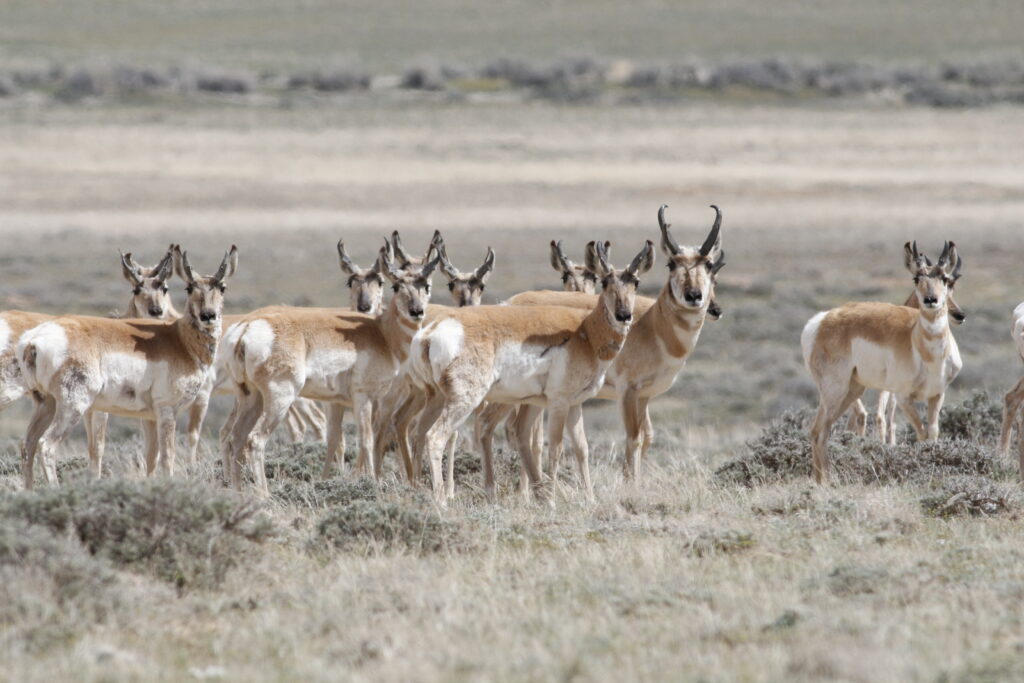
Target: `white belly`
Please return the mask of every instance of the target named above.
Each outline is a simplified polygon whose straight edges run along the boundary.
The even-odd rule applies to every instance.
[[[564,373],[565,365],[565,355],[563,349],[509,342],[504,344],[496,352],[493,370],[493,379],[487,397],[488,401],[503,403],[530,402],[543,405],[546,400],[548,383],[558,383],[559,375]]]

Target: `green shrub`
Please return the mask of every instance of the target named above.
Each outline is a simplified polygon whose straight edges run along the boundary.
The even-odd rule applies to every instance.
[[[944,408],[940,415],[940,434],[943,438],[982,441],[993,444],[998,440],[1001,431],[1003,406],[1001,402],[993,401],[985,391],[976,391],[960,404]]]
[[[402,549],[420,553],[438,552],[452,546],[458,538],[458,530],[453,524],[443,521],[433,508],[407,505],[394,502],[356,500],[349,504],[331,509],[321,519],[317,526],[316,544],[341,549],[349,549],[355,547],[375,547],[383,549]]]
[[[0,506],[0,522],[20,521],[77,539],[87,552],[127,569],[151,573],[180,587],[219,582],[230,567],[234,566],[252,545],[268,538],[275,531],[255,501],[193,483],[174,481],[121,481],[84,483],[55,489],[19,492]]]

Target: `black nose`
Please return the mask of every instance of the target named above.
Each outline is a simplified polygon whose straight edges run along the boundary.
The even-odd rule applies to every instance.
[[[926,305],[935,305],[938,303],[938,299],[933,296],[925,296],[923,299],[923,303]]]
[[[150,306],[149,311],[150,315],[156,318],[162,317],[163,313],[163,308],[155,306]]]
[[[684,296],[687,302],[693,304],[699,304],[703,299],[703,293],[699,290],[687,290]]]
[[[200,313],[200,320],[205,323],[208,323],[216,320],[218,316],[216,312],[212,311],[205,310]]]
[[[357,307],[359,312],[366,313],[367,313],[371,310],[371,306],[369,304],[363,303],[359,303]]]
[[[627,311],[617,311],[615,315],[616,320],[623,323],[631,321],[633,316],[631,312]]]
[[[423,315],[423,308],[414,308],[410,307],[409,312],[410,316],[415,319],[421,318]]]

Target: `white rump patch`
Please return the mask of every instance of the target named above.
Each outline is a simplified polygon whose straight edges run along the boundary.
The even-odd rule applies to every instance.
[[[68,355],[68,340],[65,329],[55,321],[49,321],[29,330],[22,335],[18,343],[17,356],[27,383],[30,388],[47,388],[56,372],[66,362]],[[25,347],[30,344],[34,344],[36,351],[35,368],[33,372],[26,366],[24,356]]]
[[[267,361],[272,354],[275,335],[273,328],[266,320],[257,319],[247,323],[241,337],[245,345],[245,354],[247,367],[253,364],[261,364]]]
[[[1013,313],[1013,339],[1020,356],[1024,360],[1024,303],[1020,303],[1015,309]]]
[[[452,363],[462,350],[464,341],[464,330],[460,322],[452,318],[448,318],[439,322],[429,336],[429,357],[431,365],[434,370],[434,381],[440,381],[440,373]]]
[[[0,352],[7,350],[12,340],[10,338],[11,334],[11,330],[10,326],[4,318],[0,317]]]
[[[814,315],[806,324],[801,335],[801,344],[804,362],[806,366],[810,369],[810,359],[818,334],[821,323],[829,311],[823,311]]]

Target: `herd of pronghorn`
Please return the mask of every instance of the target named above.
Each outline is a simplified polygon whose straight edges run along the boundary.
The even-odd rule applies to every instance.
[[[648,402],[671,388],[707,321],[722,316],[713,294],[717,275],[724,264],[719,208],[709,234],[699,247],[679,246],[659,208],[660,246],[668,262],[666,282],[656,298],[637,296],[639,281],[655,264],[654,244],[648,240],[624,270],[611,265],[608,242],[588,242],[583,265],[567,259],[560,242],[551,242],[551,264],[561,275],[565,291],[523,291],[499,305],[479,305],[496,258],[490,248],[481,267],[466,273],[453,266],[438,232],[421,259],[408,255],[395,231],[369,269],[356,266],[338,242],[340,268],[348,275],[351,309],[269,306],[241,316],[222,316],[226,282],[236,271],[239,253],[233,245],[213,275],[201,276],[176,244],[154,268],[142,267],[127,253],[120,260],[133,295],[123,319],[10,311],[0,314],[0,408],[28,394],[36,405],[21,449],[24,487],[32,488],[37,455],[47,483],[56,484],[55,448],[84,417],[91,473],[100,477],[108,413],[141,419],[147,473],[174,474],[176,415],[188,408],[188,458],[193,464],[211,394],[232,394],[235,402],[218,438],[225,480],[240,489],[247,470],[260,491],[267,492],[264,453],[270,436],[283,421],[298,439],[308,430],[327,443],[323,475],[330,476],[344,448],[342,424],[346,408],[352,409],[359,442],[355,469],[380,478],[385,453],[394,446],[408,481],[417,483],[426,461],[435,498],[441,505],[454,496],[453,464],[458,427],[473,415],[475,445],[482,453],[485,492],[494,497],[493,434],[503,422],[510,446],[519,453],[521,490],[544,494],[546,482],[555,481],[564,438],[570,440],[584,494],[593,498],[581,405],[592,397],[617,400],[625,432],[624,474],[635,480],[654,436]],[[828,474],[828,438],[832,425],[851,407],[850,424],[864,434],[867,412],[859,399],[867,387],[881,391],[876,421],[881,438],[893,444],[895,408],[901,406],[920,439],[936,439],[945,390],[963,366],[949,323],[965,320],[952,295],[962,265],[955,244],[947,241],[936,262],[918,251],[916,242],[905,244],[905,261],[915,288],[904,305],[853,302],[813,316],[801,336],[804,360],[818,388],[821,401],[811,429],[814,477],[824,483]],[[1008,451],[1011,430],[1024,399],[1023,379],[1006,397],[1001,448]],[[440,266],[455,306],[430,305],[432,275]],[[184,281],[187,300],[183,314],[174,309],[167,285],[175,272]],[[1013,335],[1024,359],[1024,303],[1014,311]],[[914,402],[927,403],[926,422],[922,422]],[[388,304],[382,305],[385,282],[394,290]],[[541,426],[547,410],[547,449]]]

